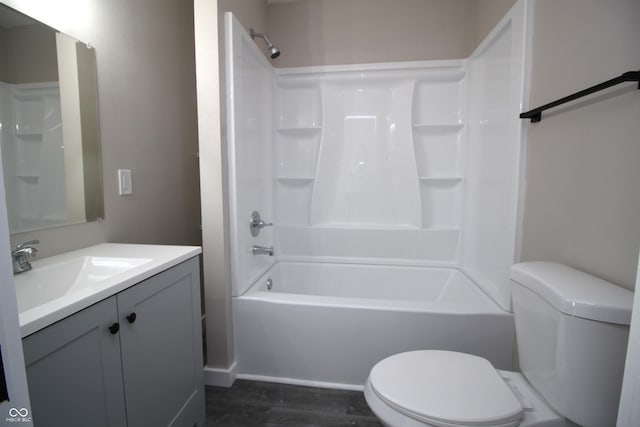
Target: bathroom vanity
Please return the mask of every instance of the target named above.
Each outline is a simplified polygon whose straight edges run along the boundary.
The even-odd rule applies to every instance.
[[[34,422],[41,426],[202,426],[204,422],[204,400],[199,263],[200,247],[104,244],[71,253],[34,262],[33,271],[16,276],[16,282],[26,368]],[[39,281],[39,273],[48,271],[67,275],[66,282],[71,284],[65,289],[51,273],[51,286],[60,288],[60,294],[41,304],[32,307],[28,300],[36,297],[35,288],[47,285]]]

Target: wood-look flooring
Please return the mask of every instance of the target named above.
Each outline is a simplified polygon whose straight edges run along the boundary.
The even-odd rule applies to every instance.
[[[253,427],[263,426],[267,427],[284,426],[309,427],[344,427],[348,426],[365,427],[378,427],[382,426],[370,410],[361,392],[339,390],[243,380],[236,380],[232,388],[213,387],[209,386],[205,387],[206,399],[206,427]]]

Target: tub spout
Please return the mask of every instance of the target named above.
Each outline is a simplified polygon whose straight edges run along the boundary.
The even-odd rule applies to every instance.
[[[273,246],[269,247],[265,247],[256,245],[252,245],[252,254],[255,255],[265,254],[266,255],[272,256],[274,255],[274,251]]]

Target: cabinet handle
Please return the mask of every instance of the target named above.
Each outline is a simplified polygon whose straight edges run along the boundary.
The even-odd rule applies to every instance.
[[[127,316],[126,317],[129,323],[134,323],[137,317],[136,313],[134,312],[133,312]]]
[[[119,332],[120,326],[118,322],[114,322],[109,328],[109,332],[110,330],[111,334],[115,334]]]

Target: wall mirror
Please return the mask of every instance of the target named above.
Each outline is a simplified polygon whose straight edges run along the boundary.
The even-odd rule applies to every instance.
[[[3,168],[10,233],[14,233],[99,220],[104,217],[96,61],[95,50],[88,45],[8,7],[0,3],[0,152]]]

